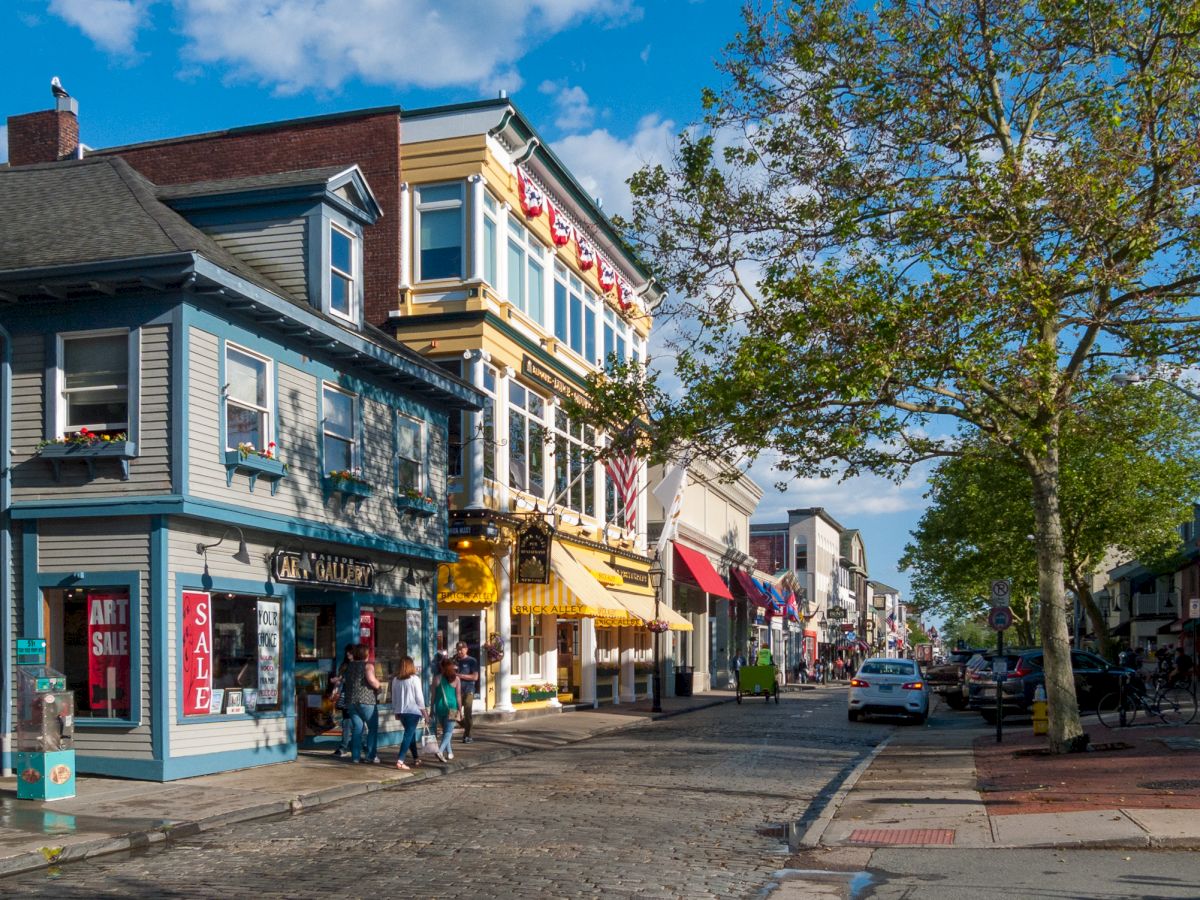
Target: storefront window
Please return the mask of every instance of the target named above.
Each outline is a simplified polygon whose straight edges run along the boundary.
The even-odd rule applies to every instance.
[[[130,687],[132,674],[130,593],[128,587],[86,587],[66,590],[58,589],[46,590],[43,595],[49,665],[65,674],[69,689],[75,693],[75,715],[80,718],[129,719],[132,715]]]
[[[390,683],[393,676],[398,672],[400,660],[406,655],[410,655],[408,618],[411,612],[419,616],[419,612],[402,609],[375,607],[364,607],[360,614],[359,642],[368,645],[369,659],[375,664],[376,674],[383,687],[379,695],[379,703],[390,703]]]
[[[522,615],[513,615],[512,623],[513,677],[518,681],[530,681],[542,677],[542,625],[540,616]]]
[[[188,616],[188,595],[185,594],[185,643],[191,645],[193,657],[207,645],[212,656],[207,666],[202,659],[190,661],[202,674],[205,668],[211,668],[211,687],[209,709],[185,701],[185,713],[192,715],[215,715],[278,711],[281,707],[280,675],[281,605],[280,600],[230,593],[212,593],[210,599],[211,640],[205,641],[206,635],[196,633],[197,626],[202,632],[204,625],[200,616]],[[191,697],[195,691],[184,691]]]

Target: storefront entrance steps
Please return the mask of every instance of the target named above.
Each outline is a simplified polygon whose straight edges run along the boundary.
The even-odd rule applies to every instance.
[[[295,761],[169,782],[142,782],[92,776],[78,776],[76,797],[47,803],[16,799],[16,778],[0,779],[0,875],[13,874],[176,840],[225,825],[302,811],[376,791],[400,788],[419,779],[444,776],[544,749],[551,749],[734,700],[733,692],[715,690],[688,698],[664,697],[662,713],[652,714],[649,701],[583,711],[542,708],[505,721],[477,713],[472,745],[455,740],[455,760],[445,764],[436,763],[431,753],[423,754],[424,766],[405,773],[395,768],[396,748],[383,748],[382,765],[357,765],[335,759],[329,751],[302,751]]]

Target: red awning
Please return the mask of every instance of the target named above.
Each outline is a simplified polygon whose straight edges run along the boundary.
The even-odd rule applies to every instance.
[[[707,593],[728,599],[733,599],[728,587],[706,557],[702,553],[682,546],[672,541],[675,551],[675,576],[678,581],[681,574],[687,577],[681,580],[690,580]]]
[[[770,601],[765,594],[761,591],[747,572],[734,567],[731,572],[734,577],[729,586],[757,606],[766,607],[770,605]]]

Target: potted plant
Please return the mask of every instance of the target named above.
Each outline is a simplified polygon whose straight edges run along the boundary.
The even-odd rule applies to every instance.
[[[499,663],[504,657],[505,651],[504,642],[501,636],[497,633],[491,633],[487,641],[482,644],[482,648],[486,654],[489,663]]]
[[[331,491],[340,493],[344,496],[352,496],[361,497],[370,496],[373,490],[371,485],[363,476],[361,468],[350,469],[332,470],[326,476],[327,485]]]
[[[276,443],[272,441],[264,448],[260,449],[248,442],[239,442],[236,449],[225,451],[224,460],[227,471],[227,485],[231,485],[234,474],[240,472],[247,475],[252,493],[259,477],[266,478],[270,483],[272,496],[277,492],[279,481],[288,474],[288,465],[277,458]]]
[[[39,457],[48,460],[53,467],[55,480],[61,480],[61,462],[75,460],[82,461],[88,466],[89,478],[95,478],[95,461],[102,459],[115,459],[120,462],[123,480],[129,480],[129,461],[136,456],[136,448],[133,442],[129,441],[126,433],[97,433],[83,426],[78,432],[64,434],[53,440],[43,441],[37,445],[36,451]]]
[[[669,630],[670,624],[666,619],[658,618],[646,622],[646,627],[653,633],[659,634],[664,633]]]
[[[404,511],[410,512],[418,516],[425,517],[432,516],[436,510],[436,503],[433,497],[413,488],[402,488],[397,497],[397,505]]]

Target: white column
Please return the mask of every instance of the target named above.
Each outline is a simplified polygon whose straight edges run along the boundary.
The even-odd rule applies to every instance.
[[[401,182],[400,187],[400,241],[399,256],[400,268],[398,289],[403,290],[410,289],[412,282],[412,259],[413,249],[416,243],[416,237],[412,231],[413,212],[412,207],[412,192],[407,182]]]
[[[472,224],[470,236],[471,262],[467,280],[477,281],[482,280],[484,271],[483,232],[484,206],[484,178],[477,174],[468,178],[471,207],[471,216],[470,220]]]
[[[552,614],[542,615],[543,649],[543,682],[557,684],[558,678],[557,623],[557,617]],[[549,702],[550,707],[559,706],[559,702],[556,697]]]
[[[476,509],[484,507],[484,465],[485,443],[483,432],[483,412],[479,411],[467,414],[468,429],[464,437],[467,450],[464,456],[464,471],[466,502],[466,507]],[[467,371],[465,380],[481,390],[483,386],[485,351],[477,350],[464,351]]]
[[[596,660],[597,642],[594,619],[586,618],[581,620],[580,631],[581,675],[579,702],[595,704],[597,688],[597,664]]]
[[[618,629],[620,694],[620,699],[625,702],[632,702],[636,699],[635,688],[635,652],[633,644],[633,629],[628,627],[622,627]]]
[[[496,570],[498,597],[496,612],[498,633],[505,648],[505,653],[498,666],[496,681],[496,710],[513,711],[511,699],[512,663],[512,588],[510,575],[511,561],[510,551],[506,551],[497,561]]]

